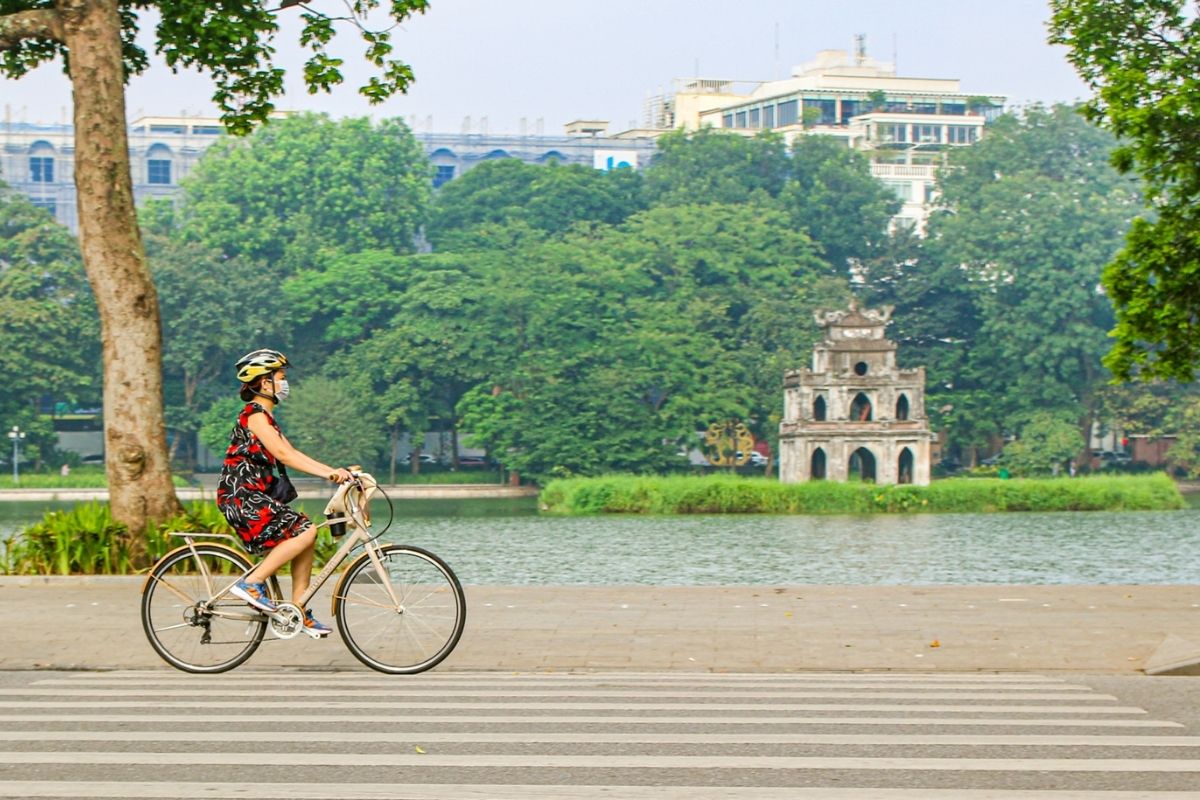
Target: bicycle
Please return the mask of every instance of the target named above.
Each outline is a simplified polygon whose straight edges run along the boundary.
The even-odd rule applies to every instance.
[[[346,539],[312,582],[298,605],[284,601],[275,576],[266,583],[278,610],[272,614],[263,613],[230,594],[231,587],[254,568],[242,551],[223,543],[196,539],[238,539],[230,534],[171,532],[185,542],[162,557],[149,572],[142,588],[141,619],[151,646],[168,664],[191,673],[220,673],[245,663],[263,642],[268,627],[277,639],[289,639],[303,633],[320,638],[305,627],[302,610],[343,562],[360,546],[365,549],[344,570],[333,591],[331,608],[340,635],[349,651],[366,666],[388,674],[417,674],[441,663],[459,642],[465,623],[465,596],[459,580],[449,566],[435,554],[415,546],[377,543],[392,522],[372,536],[368,502],[376,490],[387,499],[369,473],[352,472],[353,479],[341,485],[325,507],[325,521],[316,526]]]

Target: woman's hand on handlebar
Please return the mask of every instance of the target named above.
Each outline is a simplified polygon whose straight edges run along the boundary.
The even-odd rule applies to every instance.
[[[350,469],[344,468],[338,468],[328,475],[328,479],[333,483],[340,484],[347,482],[354,479],[354,476]]]

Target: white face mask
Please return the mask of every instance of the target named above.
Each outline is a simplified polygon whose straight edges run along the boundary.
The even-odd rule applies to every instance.
[[[276,401],[281,403],[286,400],[290,392],[290,387],[288,381],[285,379],[281,379],[275,382],[275,397]]]

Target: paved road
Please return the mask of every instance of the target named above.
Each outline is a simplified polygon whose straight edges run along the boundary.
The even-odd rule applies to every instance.
[[[440,670],[572,670],[787,672],[801,670],[909,670],[1134,673],[1147,668],[1172,634],[1191,644],[1178,652],[1200,662],[1200,586],[984,586],[467,586],[468,622],[461,642]],[[163,663],[148,645],[139,620],[141,577],[0,577],[0,670],[158,668]],[[289,641],[268,640],[247,665],[258,670],[283,667],[356,669],[359,665],[338,639],[315,643],[300,637]],[[317,617],[329,622],[331,580],[312,604]]]
[[[220,676],[195,677],[163,670],[101,673],[0,672],[0,798],[411,798],[519,799],[666,798],[753,800],[1015,800],[1020,797],[1072,800],[1200,798],[1200,678],[1067,677],[1032,674],[935,673],[817,673],[783,674],[438,672],[409,678],[389,678],[364,672],[271,672],[246,669]]]

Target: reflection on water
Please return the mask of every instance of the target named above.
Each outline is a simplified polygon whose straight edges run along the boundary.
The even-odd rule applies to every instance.
[[[828,584],[1139,583],[1200,584],[1200,509],[1178,512],[837,516],[542,517],[531,500],[473,500],[465,501],[397,501],[396,520],[385,539],[428,547],[448,560],[466,584]],[[47,504],[0,503],[0,536],[37,518]],[[311,500],[300,505],[319,520],[323,503]],[[386,521],[386,509],[374,508],[376,521]]]

